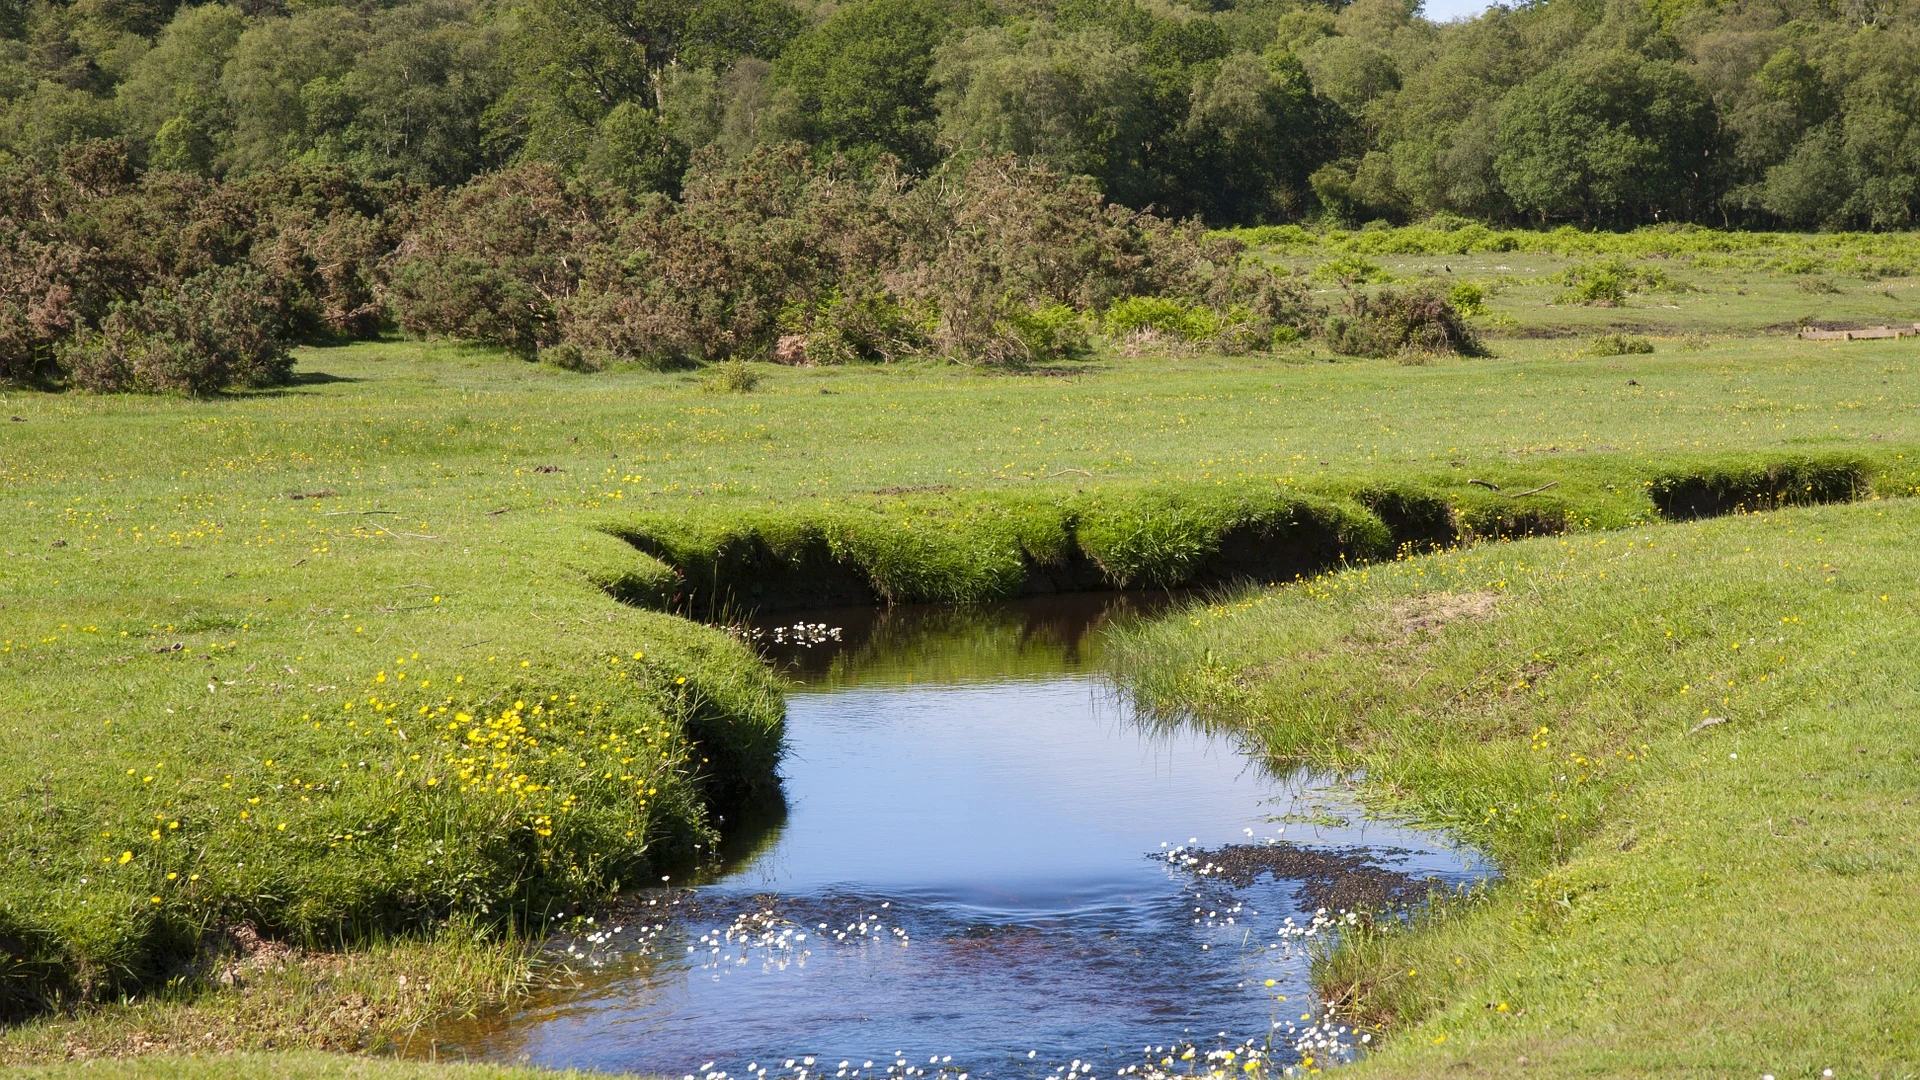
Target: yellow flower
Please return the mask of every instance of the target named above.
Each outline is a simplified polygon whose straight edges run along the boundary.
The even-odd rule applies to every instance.
[[[132,860],[134,854],[129,850],[123,852],[119,859],[120,864],[124,865]]]

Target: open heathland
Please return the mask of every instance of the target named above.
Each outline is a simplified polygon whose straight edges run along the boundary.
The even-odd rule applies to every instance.
[[[0,569],[0,778],[19,825],[0,839],[0,917],[11,957],[0,991],[18,1018],[0,1045],[7,1058],[266,1048],[401,1049],[433,1017],[493,1006],[536,977],[524,941],[622,886],[673,874],[713,843],[728,813],[770,793],[780,734],[780,688],[747,648],[669,612],[715,613],[773,601],[764,572],[828,565],[857,600],[992,599],[1043,588],[1175,585],[1290,578],[1369,559],[1376,575],[1530,549],[1483,546],[1397,562],[1425,547],[1564,530],[1593,545],[1610,530],[1760,529],[1761,524],[1661,524],[1730,510],[1869,500],[1857,509],[1782,510],[1893,524],[1919,482],[1914,341],[1810,342],[1756,330],[1777,320],[1738,289],[1787,287],[1761,269],[1690,269],[1682,303],[1725,301],[1732,313],[1702,331],[1639,324],[1667,295],[1630,291],[1610,308],[1561,299],[1587,256],[1547,253],[1528,286],[1488,280],[1474,316],[1494,355],[1338,360],[1315,338],[1250,357],[1221,357],[1163,334],[1115,334],[1076,359],[1017,374],[927,362],[799,368],[746,362],[735,379],[622,364],[586,374],[471,345],[393,341],[298,349],[289,385],[195,399],[8,390],[0,402],[0,477],[8,493]],[[1462,828],[1523,875],[1547,876],[1613,824],[1593,801],[1572,812],[1558,847]],[[1842,295],[1797,292],[1809,314],[1888,319],[1899,304],[1859,282]],[[1838,568],[1898,555],[1891,524],[1820,539]],[[1412,1018],[1458,1004],[1448,983],[1424,1006],[1370,991],[1378,1015]],[[748,536],[760,560],[708,591],[728,537]],[[1587,338],[1605,329],[1648,335],[1653,352],[1592,356]],[[1299,540],[1279,562],[1234,561],[1245,538]],[[1462,276],[1461,259],[1413,270],[1371,254],[1389,273]],[[1375,947],[1384,958],[1441,936],[1409,935]]]

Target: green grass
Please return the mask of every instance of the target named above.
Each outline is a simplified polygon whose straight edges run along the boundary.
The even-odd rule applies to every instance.
[[[1142,701],[1248,731],[1275,759],[1364,774],[1363,793],[1375,810],[1445,830],[1491,853],[1505,876],[1480,897],[1451,900],[1414,924],[1354,936],[1318,965],[1317,982],[1347,1018],[1386,1031],[1384,1046],[1355,1075],[1641,1075],[1912,1076],[1920,1054],[1920,954],[1910,930],[1920,916],[1920,759],[1912,733],[1916,700],[1911,657],[1920,652],[1920,504],[1898,499],[1469,549],[1330,575],[1298,588],[1245,594],[1177,612],[1127,635],[1108,654]]]
[[[511,930],[657,872],[711,842],[715,814],[766,782],[779,735],[779,685],[724,635],[614,600],[607,585],[648,589],[658,569],[603,530],[669,520],[688,533],[769,518],[914,523],[978,506],[1024,508],[1047,530],[1119,506],[1165,506],[1203,533],[1220,519],[1179,508],[1332,502],[1352,514],[1369,488],[1412,484],[1471,515],[1514,504],[1558,507],[1574,530],[1647,522],[1650,483],[1671,469],[1738,473],[1787,460],[1860,460],[1880,495],[1915,489],[1915,341],[1831,344],[1762,336],[1624,357],[1582,357],[1580,341],[1496,337],[1494,359],[1328,363],[1305,344],[1264,358],[1099,355],[1060,374],[1001,376],[933,365],[797,370],[757,365],[751,393],[711,394],[696,374],[570,373],[467,347],[394,342],[302,351],[295,386],[204,401],[5,391],[0,420],[0,725],[0,790],[16,824],[0,841],[0,922],[15,958],[0,986],[11,1009],[57,1008],[0,1043],[9,1060],[48,1055],[67,1038],[105,1047],[160,1045],[197,1025],[224,1032],[221,1047],[395,1045],[429,1018],[508,994],[530,976]],[[424,949],[450,970],[437,996],[409,997],[367,1022],[318,1023],[306,1002],[325,996],[309,973],[229,991],[208,980],[207,932],[243,923],[379,978],[404,966],[389,949]],[[1074,522],[1084,553],[1162,552],[1133,567],[1175,566],[1193,536],[1118,535],[1090,544]],[[450,914],[495,930],[457,947],[435,931]],[[857,530],[849,544],[901,544],[891,527]],[[951,580],[979,580],[962,534]]]
[[[0,1071],[0,1075],[28,1080],[219,1080],[239,1076],[272,1077],[281,1080],[551,1080],[608,1075],[489,1065],[413,1062],[308,1052],[271,1054],[219,1054],[145,1057],[137,1059],[91,1059],[17,1067]]]

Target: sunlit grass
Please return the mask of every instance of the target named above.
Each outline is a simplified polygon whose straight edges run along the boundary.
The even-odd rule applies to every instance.
[[[1635,522],[1645,478],[1665,461],[1730,453],[1860,451],[1911,488],[1914,342],[1810,343],[1766,336],[1608,359],[1580,356],[1581,340],[1495,339],[1497,357],[1408,367],[1389,362],[1328,363],[1304,345],[1267,358],[1099,356],[1062,374],[1008,377],[937,366],[797,370],[764,366],[751,393],[710,394],[693,375],[563,372],[468,347],[395,342],[301,351],[302,382],[280,391],[201,401],[5,391],[0,418],[0,689],[0,771],[17,827],[0,838],[0,917],[38,959],[5,987],[20,1005],[187,979],[201,930],[250,917],[314,949],[407,936],[451,910],[522,924],[704,840],[711,783],[768,761],[777,739],[778,688],[725,636],[612,602],[593,581],[623,549],[593,528],[635,516],[884,501],[906,488],[1008,493],[1035,500],[1154,486],[1183,492],[1240,482],[1304,491],[1408,476],[1466,491],[1478,479],[1512,492],[1559,480],[1550,496],[1600,508],[1590,526]],[[171,1013],[109,1010],[74,1022],[130,1032],[183,1029],[246,994],[169,997]],[[302,1012],[276,1005],[231,1012],[257,1032],[283,1030]],[[22,1028],[16,1052],[49,1053],[54,1035]],[[590,723],[539,734],[557,707]]]
[[[1904,501],[1758,515],[1469,550],[1327,576],[1303,588],[1249,594],[1180,611],[1123,639],[1112,654],[1143,699],[1251,731],[1274,757],[1359,773],[1376,809],[1444,829],[1489,851],[1507,876],[1482,901],[1449,903],[1416,930],[1354,937],[1317,972],[1324,990],[1357,1022],[1384,1026],[1387,1046],[1360,1073],[1432,1075],[1469,1062],[1483,1073],[1545,1075],[1715,1073],[1894,1075],[1920,1057],[1920,1020],[1896,1003],[1920,996],[1920,958],[1907,931],[1920,912],[1910,879],[1920,867],[1910,663],[1920,644],[1920,507]]]

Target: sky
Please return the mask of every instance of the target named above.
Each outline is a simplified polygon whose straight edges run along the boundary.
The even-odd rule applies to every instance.
[[[1445,22],[1477,15],[1490,5],[1489,0],[1426,0],[1422,10],[1424,17],[1435,22]]]

